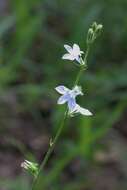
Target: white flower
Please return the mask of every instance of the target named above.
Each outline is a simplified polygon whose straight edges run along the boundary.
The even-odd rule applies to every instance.
[[[91,116],[93,114],[90,111],[82,107],[76,103],[76,97],[79,95],[83,95],[82,91],[80,86],[76,86],[71,90],[66,87],[62,85],[59,86],[55,88],[57,92],[60,92],[58,93],[62,94],[62,97],[61,95],[57,102],[58,104],[62,104],[67,103],[68,107],[68,113],[70,116],[74,116],[74,115],[79,113],[80,114],[87,116]]]
[[[92,114],[89,110],[84,108],[77,104],[76,103],[75,109],[74,109],[68,113],[72,116],[75,116],[73,115],[77,113],[87,116],[91,116]]]
[[[79,49],[81,48],[76,44],[74,44],[72,48],[71,46],[65,44],[64,47],[67,51],[69,53],[64,54],[62,58],[63,59],[65,59],[73,61],[75,60],[79,62],[80,63],[81,54],[85,53]]]
[[[77,104],[76,103],[76,96],[80,95],[84,95],[83,94],[81,90],[81,87],[80,86],[76,86],[71,90],[66,87],[62,85],[59,86],[55,88],[57,92],[58,92],[63,95],[58,99],[57,103],[59,104],[63,104],[67,102],[68,106],[69,112],[73,112],[73,111],[75,108]]]

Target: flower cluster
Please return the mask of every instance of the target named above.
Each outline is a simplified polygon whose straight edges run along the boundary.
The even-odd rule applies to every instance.
[[[72,47],[66,44],[64,46],[65,50],[66,48],[67,53],[62,56],[62,59],[73,61],[76,61],[81,68],[80,72],[81,71],[87,66],[87,59],[89,51],[91,45],[95,40],[98,36],[102,30],[103,26],[100,24],[96,24],[98,23],[94,22],[89,29],[87,35],[86,43],[87,47],[86,52],[85,54],[84,53],[77,44],[73,44],[73,46]],[[89,116],[93,114],[88,110],[84,108],[81,107],[76,101],[76,97],[79,95],[83,95],[80,85],[79,87],[77,84],[79,81],[79,76],[78,76],[75,83],[76,85],[71,89],[68,88],[62,85],[56,87],[55,89],[59,94],[60,92],[61,96],[56,103],[61,104],[67,103],[68,109],[68,114],[72,116],[77,113],[81,113],[80,114]],[[84,60],[82,57],[83,53],[85,55],[84,58]]]
[[[76,97],[79,95],[83,95],[83,93],[81,87],[76,85],[71,89],[68,88],[63,85],[60,85],[55,88],[56,91],[61,94],[61,95],[57,102],[58,104],[62,104],[67,103],[68,109],[68,114],[71,116],[73,116],[78,113],[84,115],[89,116],[93,114],[90,111],[86,109],[81,107],[76,101]],[[84,54],[84,52],[80,50],[80,47],[76,44],[72,45],[74,46],[72,47],[66,44],[64,47],[67,51],[69,53],[64,54],[62,58],[63,59],[71,60],[72,61],[77,61],[81,67],[84,63],[83,64],[82,54]]]
[[[95,21],[89,29],[87,35],[87,45],[89,45],[93,43],[96,39],[102,30],[103,26],[101,24],[97,24]]]

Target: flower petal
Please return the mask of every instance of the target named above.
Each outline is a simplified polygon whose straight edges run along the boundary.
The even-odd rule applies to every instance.
[[[62,57],[62,59],[65,59],[73,61],[75,58],[74,56],[68,53],[66,55],[65,53]]]
[[[80,63],[80,57],[78,55],[76,58],[76,61]]]
[[[68,104],[69,112],[73,112],[73,110],[74,110],[76,106],[76,102],[74,98],[70,98],[68,101]]]
[[[73,45],[73,50],[74,54],[79,55],[80,55],[80,47],[76,44]]]
[[[82,51],[79,52],[82,54],[84,54],[84,52]]]
[[[93,114],[87,109],[83,108],[77,104],[76,107],[75,113],[76,112],[82,114],[82,115],[91,116]]]
[[[70,54],[72,51],[72,47],[66,44],[65,43],[64,47]]]
[[[88,109],[82,108],[80,106],[80,112],[82,115],[91,116],[92,114]]]
[[[71,111],[69,111],[69,114],[72,116],[74,116],[74,114],[79,113],[83,115],[90,116],[93,114],[88,110],[84,108],[83,109],[80,105],[76,104],[75,108]]]
[[[58,86],[54,89],[61,94],[64,94],[68,91],[70,90],[66,87],[62,85]]]
[[[57,104],[63,104],[68,101],[68,97],[69,98],[67,94],[66,94],[64,95],[63,95],[58,99]]]

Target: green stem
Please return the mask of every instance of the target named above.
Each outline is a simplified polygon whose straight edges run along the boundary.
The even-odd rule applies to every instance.
[[[83,62],[84,64],[80,66],[80,69],[77,76],[75,81],[74,86],[78,85],[80,78],[84,70],[86,69],[87,65],[87,60],[90,49],[90,45],[87,45],[87,48]]]
[[[65,112],[64,117],[56,134],[50,145],[48,150],[44,158],[44,159],[41,164],[40,167],[38,174],[34,180],[33,182],[32,189],[33,190],[35,189],[36,185],[39,180],[41,176],[42,175],[40,175],[48,161],[51,154],[54,149],[56,143],[58,139],[61,134],[63,128],[66,120],[67,118],[68,108]],[[85,65],[86,67],[87,62],[87,58],[89,53],[90,47],[91,46],[87,46],[86,55],[85,53],[84,61],[84,65],[82,65],[81,64],[80,69],[77,75],[76,79],[74,83],[74,86],[78,85],[79,81],[84,70]]]
[[[80,66],[80,69],[77,76],[75,81],[74,86],[78,85],[79,81],[84,69],[84,66]]]
[[[50,155],[53,150],[56,143],[59,137],[64,126],[65,122],[67,118],[67,110],[64,115],[64,117],[58,130],[55,136],[53,141],[51,143],[47,153],[40,167],[40,171],[43,170],[43,169],[47,162]]]
[[[89,45],[88,43],[87,48],[84,59],[84,64],[87,65],[87,61],[90,49],[90,43]]]
[[[44,159],[41,164],[39,170],[38,174],[33,182],[32,190],[34,190],[35,186],[36,186],[37,182],[39,179],[41,172],[41,170],[42,172],[45,166],[48,161],[49,158],[51,154],[54,149],[56,143],[61,133],[64,126],[65,122],[67,118],[67,111],[65,111],[64,117],[56,134],[53,141],[51,142],[48,150],[44,158]]]

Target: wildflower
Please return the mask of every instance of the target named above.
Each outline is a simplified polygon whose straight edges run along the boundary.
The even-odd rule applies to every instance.
[[[83,95],[82,91],[80,86],[76,86],[71,90],[66,87],[62,85],[59,86],[55,88],[57,92],[58,92],[63,95],[58,99],[57,103],[59,104],[63,104],[67,102],[68,106],[69,112],[73,112],[73,111],[75,108],[77,104],[76,103],[76,96],[81,95]]]
[[[73,61],[75,60],[79,62],[80,64],[81,60],[81,56],[84,52],[80,50],[80,47],[76,44],[74,44],[72,48],[71,46],[65,44],[64,47],[67,51],[69,53],[64,54],[62,58],[63,59],[65,59]]]
[[[33,162],[31,162],[27,160],[25,160],[25,161],[21,163],[21,167],[25,169],[30,172],[30,173],[36,177],[36,176],[38,173],[38,164]]]
[[[77,104],[76,105],[73,111],[69,112],[70,117],[71,116],[75,116],[73,115],[77,113],[78,115],[78,113],[86,116],[91,116],[92,114],[89,110],[84,108]]]

